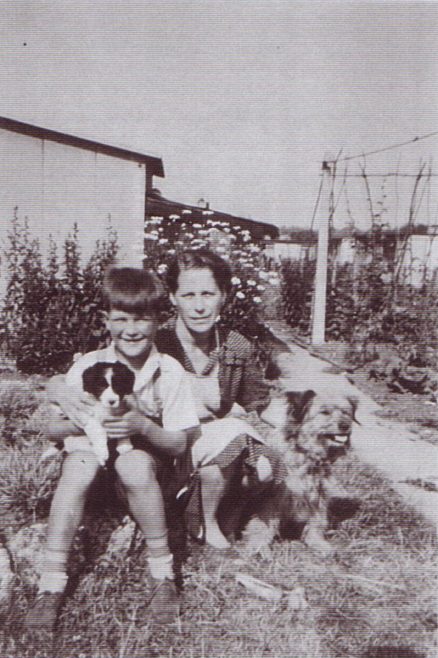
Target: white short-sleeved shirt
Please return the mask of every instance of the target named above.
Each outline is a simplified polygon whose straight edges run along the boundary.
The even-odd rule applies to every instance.
[[[171,356],[159,353],[153,345],[145,363],[140,371],[135,372],[134,392],[140,410],[146,415],[159,421],[163,428],[170,431],[178,431],[188,429],[199,425],[199,421],[189,379],[183,367]],[[78,389],[83,390],[82,373],[89,367],[98,362],[116,362],[118,358],[113,343],[107,348],[87,353],[82,356],[75,362],[66,375],[66,383]]]

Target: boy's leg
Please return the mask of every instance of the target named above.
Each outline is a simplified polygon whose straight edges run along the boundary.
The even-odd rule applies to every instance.
[[[74,452],[67,455],[64,461],[60,478],[52,501],[49,519],[45,556],[41,575],[38,587],[38,595],[35,603],[27,615],[26,624],[29,628],[52,628],[56,620],[57,613],[67,582],[67,562],[71,546],[76,532],[82,517],[88,491],[97,474],[99,467],[96,457],[90,452]]]
[[[157,478],[157,466],[153,457],[144,451],[138,450],[132,450],[119,456],[115,463],[115,468],[126,493],[130,510],[145,538],[148,547],[149,555],[148,561],[154,586],[151,608],[157,621],[161,623],[168,623],[175,620],[179,611],[179,604],[177,591],[174,582],[173,559],[168,546],[168,534],[162,493]]]

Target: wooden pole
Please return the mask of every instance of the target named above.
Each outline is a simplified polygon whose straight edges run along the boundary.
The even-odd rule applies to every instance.
[[[330,166],[324,162],[322,169],[324,178],[319,208],[319,217],[317,258],[315,278],[315,285],[313,302],[312,335],[312,345],[318,345],[324,344],[325,340],[326,305],[327,283],[328,254],[330,209],[331,201],[331,188],[330,179],[331,173]]]

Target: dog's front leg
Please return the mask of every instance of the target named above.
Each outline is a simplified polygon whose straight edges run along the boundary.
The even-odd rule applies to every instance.
[[[271,551],[270,546],[279,531],[279,519],[272,519],[265,521],[257,517],[251,518],[243,532],[244,544],[245,548],[250,555],[260,554],[263,558],[268,559],[271,557]]]
[[[109,455],[107,444],[107,435],[105,430],[97,419],[91,417],[85,426],[84,430],[91,443],[94,452],[100,465],[104,467]]]
[[[324,535],[328,528],[327,510],[320,510],[315,513],[305,526],[302,535],[302,540],[308,547],[317,551],[327,557],[335,553],[334,547],[325,539]]]

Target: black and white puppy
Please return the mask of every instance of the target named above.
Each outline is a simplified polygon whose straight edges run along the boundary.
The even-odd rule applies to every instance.
[[[101,465],[105,465],[109,455],[107,443],[107,435],[102,423],[105,418],[124,415],[130,408],[127,397],[133,393],[135,374],[124,364],[118,361],[114,363],[106,362],[98,362],[84,371],[82,377],[84,391],[92,395],[98,402],[94,408],[94,414],[87,423],[84,430]],[[117,441],[117,453],[122,454],[132,449],[132,444],[129,438]]]

